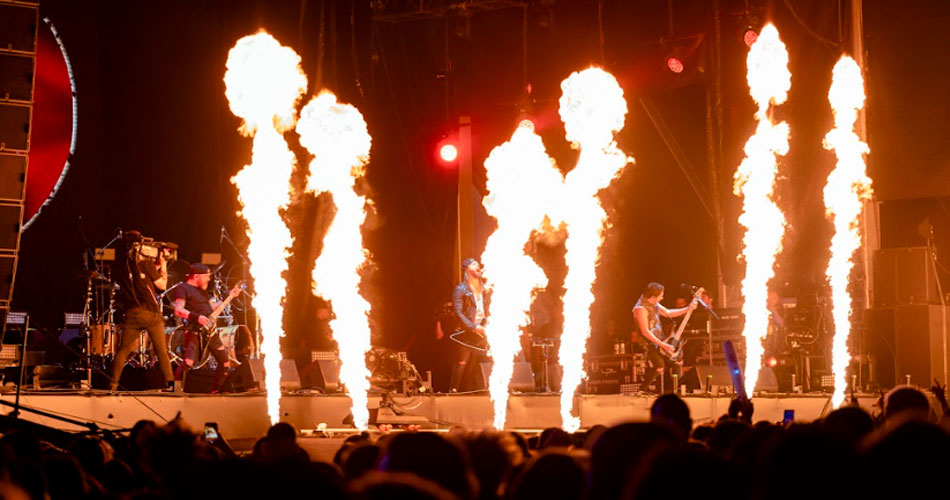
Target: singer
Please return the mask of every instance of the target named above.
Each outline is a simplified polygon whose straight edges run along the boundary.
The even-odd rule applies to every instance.
[[[674,309],[668,309],[661,304],[664,297],[664,285],[652,281],[646,287],[634,306],[632,312],[641,335],[654,345],[645,349],[647,361],[650,366],[645,370],[645,378],[641,385],[642,390],[649,391],[657,376],[661,375],[665,377],[667,357],[663,356],[659,351],[661,349],[671,353],[675,350],[673,346],[663,341],[664,336],[660,319],[661,315],[668,318],[678,317],[697,307],[695,300],[685,307]],[[657,389],[652,389],[656,392],[662,392]]]
[[[473,342],[462,344],[458,347],[459,351],[453,370],[450,390],[454,392],[468,390],[477,390],[482,389],[482,385],[478,381],[479,362],[483,361],[486,357],[481,351],[471,346],[481,341],[487,347],[484,324],[488,317],[491,297],[490,290],[484,290],[481,265],[474,258],[466,258],[462,263],[462,268],[464,273],[462,282],[455,288],[453,295],[453,308],[460,330],[472,334]]]

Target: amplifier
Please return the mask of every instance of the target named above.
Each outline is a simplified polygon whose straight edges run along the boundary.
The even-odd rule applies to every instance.
[[[643,375],[644,354],[619,354],[615,355],[588,356],[587,361],[587,380],[586,385],[588,394],[617,394],[621,393],[622,386],[628,386],[639,381],[638,374]]]

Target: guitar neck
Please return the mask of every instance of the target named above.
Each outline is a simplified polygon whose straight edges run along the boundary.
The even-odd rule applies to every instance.
[[[678,341],[681,337],[690,318],[694,308],[688,309],[672,339]],[[694,295],[694,300],[698,299],[703,290],[701,287],[698,292]]]
[[[224,310],[233,298],[234,297],[229,294],[213,311],[209,317],[212,325]]]
[[[673,335],[672,339],[676,340],[680,339],[683,333],[693,311],[691,308],[684,316],[677,330]]]

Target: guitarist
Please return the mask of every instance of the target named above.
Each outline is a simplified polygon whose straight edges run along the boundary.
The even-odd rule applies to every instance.
[[[487,317],[490,303],[490,291],[484,289],[481,266],[474,258],[467,258],[462,262],[463,280],[455,289],[453,295],[453,309],[460,329],[466,332],[473,343],[479,343],[486,344],[484,323]],[[482,355],[478,350],[468,347],[460,346],[457,362],[453,367],[451,386],[451,391],[456,392],[465,387],[476,385],[479,365]]]
[[[175,314],[185,320],[185,333],[183,363],[177,370],[176,378],[180,378],[183,371],[193,368],[199,356],[199,337],[205,329],[215,329],[211,317],[215,309],[220,304],[212,302],[207,291],[211,273],[208,265],[196,263],[191,265],[186,281],[175,289]],[[203,340],[210,343],[207,346],[217,365],[211,388],[212,392],[217,392],[219,385],[224,379],[230,366],[230,360],[223,344],[217,335],[213,335]],[[230,292],[227,300],[241,294],[241,287],[236,285]]]
[[[646,371],[644,380],[641,387],[646,388],[652,384],[658,375],[663,376],[668,358],[658,351],[662,349],[672,355],[675,351],[674,347],[661,339],[665,337],[659,317],[662,316],[669,318],[679,317],[696,308],[697,304],[695,300],[685,307],[674,309],[668,309],[661,304],[664,297],[664,285],[652,281],[647,286],[633,308],[634,319],[639,328],[641,335],[653,344],[645,349],[647,359],[649,366]]]

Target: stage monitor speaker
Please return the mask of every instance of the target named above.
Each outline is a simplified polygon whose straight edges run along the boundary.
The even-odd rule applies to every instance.
[[[80,372],[75,372],[57,365],[36,365],[33,370],[33,376],[32,380],[34,389],[57,387],[67,387],[76,385],[80,379]]]
[[[182,383],[182,390],[186,393],[191,393],[206,394],[211,393],[215,372],[213,369],[192,369],[184,372]]]
[[[779,392],[779,384],[774,370],[770,367],[763,367],[759,373],[755,388],[755,392]]]
[[[254,359],[253,358],[245,361],[234,370],[232,371],[222,389],[233,392],[247,392],[253,390],[258,390],[264,388],[264,370],[263,359]]]
[[[732,388],[732,379],[728,367],[724,366],[719,366],[697,365],[695,368],[703,390],[711,390],[707,385],[722,386]],[[711,376],[711,380],[707,379]]]
[[[312,370],[310,373],[310,379],[313,387],[317,387],[327,393],[333,393],[338,392],[342,389],[339,376],[340,370],[340,362],[338,358],[332,359],[316,359]]]
[[[522,392],[534,392],[536,389],[533,374],[530,363],[522,361],[514,363],[512,375],[509,387],[510,390]]]
[[[881,249],[874,253],[874,305],[880,307],[896,305],[929,304],[939,303],[938,288],[931,261],[930,250],[926,247],[909,247],[905,248]]]
[[[906,382],[905,375],[911,375],[911,384],[929,387],[935,378],[943,384],[947,381],[947,371],[944,367],[945,361],[950,360],[950,338],[944,338],[943,319],[950,319],[950,311],[941,306],[919,305],[917,306],[896,306],[894,312],[894,323],[895,383],[900,384]]]
[[[283,359],[280,361],[281,379],[280,386],[281,390],[295,391],[301,389],[301,380],[297,369],[296,362],[292,359]]]
[[[120,390],[129,391],[143,391],[148,390],[161,389],[166,387],[166,383],[161,371],[157,369],[126,366],[123,370],[119,382]]]

